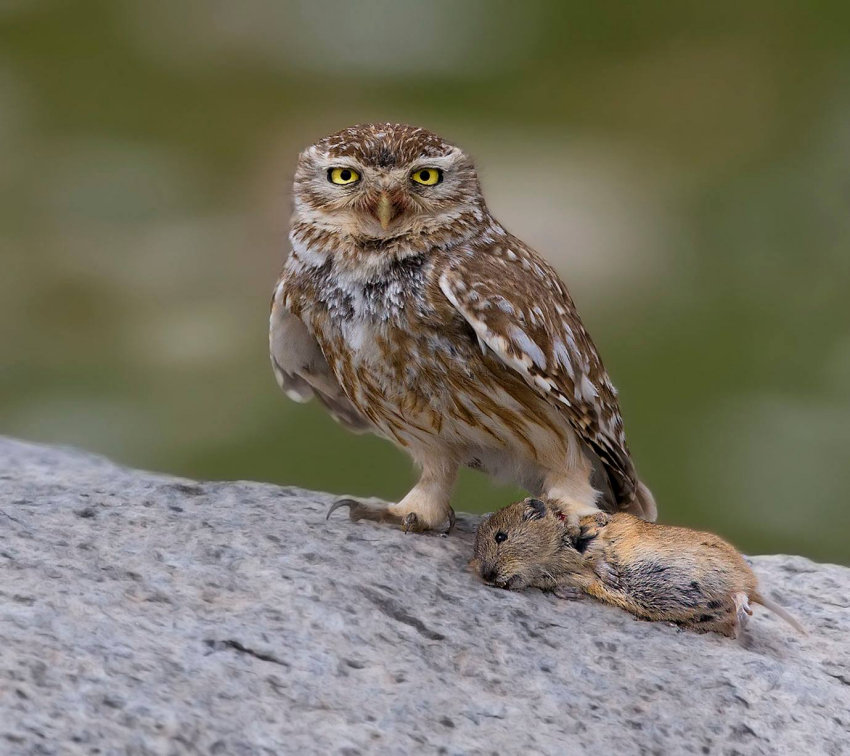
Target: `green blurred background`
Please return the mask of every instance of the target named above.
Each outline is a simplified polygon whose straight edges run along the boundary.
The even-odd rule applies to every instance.
[[[477,158],[488,203],[504,224],[550,259],[566,279],[621,394],[626,427],[639,470],[658,498],[662,521],[712,529],[750,553],[784,551],[850,564],[850,211],[850,6],[845,2],[588,3],[413,2],[39,2],[0,1],[0,433],[79,445],[132,465],[197,477],[257,479],[347,493],[400,497],[414,478],[408,458],[378,439],[348,435],[315,407],[294,405],[279,393],[268,365],[266,330],[270,293],[286,251],[290,180],[298,150],[327,133],[366,120],[400,120],[426,126],[461,144]],[[459,484],[455,507],[478,512],[503,506],[517,494],[466,471]]]

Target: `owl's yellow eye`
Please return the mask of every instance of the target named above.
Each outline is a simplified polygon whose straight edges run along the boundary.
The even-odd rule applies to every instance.
[[[339,185],[346,185],[356,183],[360,178],[360,174],[356,171],[350,168],[340,167],[328,169],[328,180],[332,183]]]
[[[415,171],[411,174],[411,179],[416,183],[427,186],[431,186],[440,183],[443,177],[442,171],[436,168],[422,168]]]

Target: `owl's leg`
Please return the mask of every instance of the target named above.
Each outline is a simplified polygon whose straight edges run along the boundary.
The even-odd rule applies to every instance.
[[[446,532],[450,532],[455,520],[454,513],[450,505],[450,499],[458,471],[458,463],[435,459],[427,459],[423,465],[422,473],[418,482],[399,503],[390,506],[390,510],[402,518],[402,528],[407,532],[417,532],[442,529]]]
[[[398,503],[388,503],[375,499],[358,500],[347,497],[339,499],[333,504],[328,512],[328,516],[337,509],[343,506],[349,507],[349,516],[352,521],[364,519],[380,522],[387,522],[399,525],[406,532],[421,532],[431,530],[442,530],[449,533],[455,522],[454,513],[450,505],[450,496],[456,477],[458,468],[456,463],[437,459],[427,459],[423,464],[423,471],[415,487]]]
[[[590,483],[591,469],[588,463],[586,468],[581,465],[573,469],[566,475],[561,471],[555,475],[547,476],[544,482],[542,496],[553,504],[565,521],[567,532],[574,539],[581,535],[581,519],[586,516],[607,517],[599,508],[597,504],[600,494]],[[604,526],[605,522],[600,521],[598,526]]]

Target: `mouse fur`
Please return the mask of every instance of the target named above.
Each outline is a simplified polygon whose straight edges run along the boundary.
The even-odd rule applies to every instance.
[[[739,552],[720,537],[710,533],[651,523],[626,513],[590,515],[581,519],[580,536],[570,537],[563,516],[556,507],[540,499],[525,499],[501,510],[482,521],[475,536],[475,554],[471,564],[486,583],[513,590],[535,587],[568,595],[578,591],[624,609],[643,619],[670,622],[701,632],[711,631],[738,638],[752,612],[751,603],[761,604],[772,610],[803,634],[805,630],[788,612],[759,593],[756,575]]]

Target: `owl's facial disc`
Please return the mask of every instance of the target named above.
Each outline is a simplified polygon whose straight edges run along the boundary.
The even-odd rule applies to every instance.
[[[483,213],[483,200],[472,163],[463,152],[425,130],[399,124],[368,124],[350,128],[322,140],[302,154],[296,174],[294,222],[335,233],[355,244],[387,240],[417,248],[429,239],[441,241],[467,234],[470,224]]]
[[[432,219],[451,204],[451,168],[446,157],[437,157],[400,167],[386,167],[372,166],[350,160],[334,162],[332,157],[316,166],[317,179],[321,182],[325,209],[333,209],[335,217],[356,237],[367,239],[395,237],[418,230],[422,223]]]

